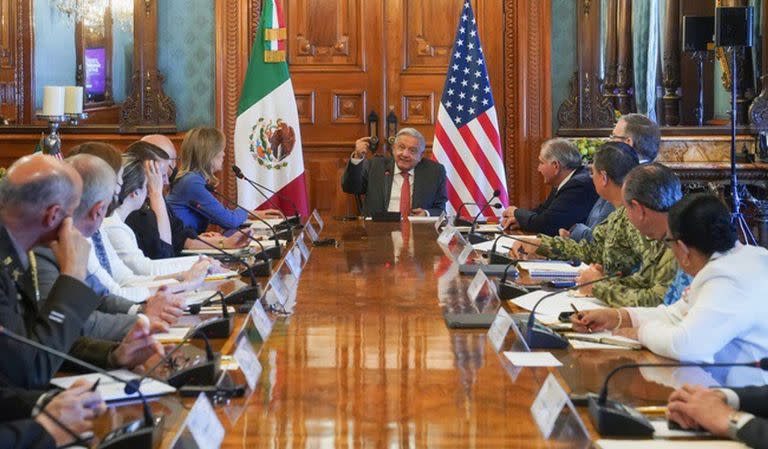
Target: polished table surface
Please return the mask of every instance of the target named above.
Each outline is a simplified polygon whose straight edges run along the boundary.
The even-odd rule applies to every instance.
[[[496,298],[483,294],[475,301],[469,301],[466,292],[472,276],[464,276],[437,243],[434,226],[427,224],[374,223],[369,221],[338,222],[328,219],[321,237],[337,238],[339,247],[314,247],[298,284],[297,303],[293,315],[277,318],[271,336],[258,353],[263,370],[254,394],[216,409],[227,431],[223,448],[368,448],[413,447],[488,448],[585,447],[543,439],[529,409],[548,374],[553,373],[567,392],[598,392],[604,377],[612,367],[629,363],[664,361],[646,351],[612,350],[554,351],[563,364],[561,368],[515,368],[488,343],[484,330],[449,330],[443,321],[442,312],[495,312],[501,305]],[[674,384],[686,379],[686,369],[629,370],[616,376],[611,385],[611,397],[636,405],[663,405]],[[167,414],[165,445],[169,444],[193,401],[172,396],[152,402],[153,410]],[[112,425],[139,411],[135,407],[121,407],[109,415]],[[228,355],[232,352],[234,336],[215,345]],[[593,440],[598,438],[583,408],[579,412]]]

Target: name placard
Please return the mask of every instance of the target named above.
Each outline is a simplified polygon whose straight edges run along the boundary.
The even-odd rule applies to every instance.
[[[282,305],[285,304],[288,294],[287,289],[279,276],[273,275],[268,284],[270,288],[267,292],[267,302],[271,305],[278,303]]]
[[[531,407],[531,412],[536,423],[544,438],[549,439],[558,417],[569,400],[568,396],[552,374],[550,373],[538,393]]]
[[[238,344],[234,353],[234,358],[243,374],[250,389],[254,390],[262,371],[262,367],[258,360],[257,355],[247,336],[243,336]]]
[[[324,227],[324,222],[321,217],[317,209],[313,209],[312,215],[315,219],[318,225],[318,230],[321,231]]]
[[[443,230],[438,237],[437,242],[444,246],[448,246],[456,233],[457,233],[456,229],[452,226],[448,225]]]
[[[299,249],[295,246],[285,257],[285,261],[295,278],[297,279],[300,277],[302,268],[301,267],[301,263],[300,261],[302,256]]]
[[[318,241],[319,237],[313,225],[309,222],[308,221],[305,225],[305,230],[310,238],[312,242],[314,242]]]
[[[507,334],[510,328],[513,324],[513,319],[503,307],[500,307],[496,316],[488,331],[487,335],[496,352],[500,352]]]
[[[199,448],[219,448],[224,438],[225,433],[224,428],[218,418],[210,402],[205,394],[201,393],[190,411],[186,421],[186,425],[195,442]]]
[[[272,321],[266,313],[260,301],[256,301],[251,309],[249,313],[253,323],[257,330],[263,342],[266,342],[271,333],[273,326]]]
[[[296,242],[296,247],[298,247],[301,253],[303,258],[303,263],[301,264],[305,264],[308,260],[310,255],[310,251],[306,244],[304,240],[303,233],[297,237]]]
[[[482,270],[478,270],[478,271],[471,282],[467,290],[467,295],[470,300],[473,301],[477,300],[479,294],[485,284],[489,281],[486,275]]]

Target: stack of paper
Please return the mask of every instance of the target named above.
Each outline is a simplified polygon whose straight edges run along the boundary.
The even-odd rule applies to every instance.
[[[235,278],[241,275],[236,271],[228,270],[223,272],[210,274],[205,278],[205,282],[211,282],[229,279],[230,278]]]
[[[648,439],[644,440],[599,440],[595,443],[598,448],[603,449],[700,449],[747,449],[747,446],[739,442],[727,440],[698,440],[692,441],[670,440],[655,440]]]
[[[97,388],[103,400],[108,402],[134,398],[138,397],[137,393],[130,395],[125,393],[125,384],[117,381],[105,375],[96,373],[82,375],[62,377],[51,379],[51,384],[61,388],[66,389],[79,379],[84,379],[90,384],[94,383],[97,379],[101,379]],[[167,394],[175,392],[175,388],[167,384],[151,378],[147,378],[141,382],[140,390],[145,397],[155,396]],[[120,379],[128,381],[139,378],[141,376],[124,369],[109,371],[109,373]]]
[[[169,286],[180,283],[175,279],[171,278],[159,279],[153,279],[149,278],[147,279],[139,280],[132,282],[126,284],[127,287],[141,287],[149,289],[157,289],[163,286]]]
[[[580,271],[590,268],[586,264],[582,263],[578,266],[574,266],[569,262],[544,260],[538,261],[519,262],[518,267],[528,271],[531,277],[564,278],[576,278]]]
[[[587,333],[568,332],[563,334],[564,336],[568,338],[572,345],[577,342],[576,346],[579,346],[579,343],[586,343],[599,344],[602,346],[615,346],[621,349],[630,349],[637,350],[642,349],[642,344],[636,340],[620,336],[613,335],[610,331],[603,331],[605,332]],[[580,349],[586,349],[582,344]],[[599,348],[593,347],[589,349],[597,349]],[[604,349],[613,349],[611,348],[601,348]]]

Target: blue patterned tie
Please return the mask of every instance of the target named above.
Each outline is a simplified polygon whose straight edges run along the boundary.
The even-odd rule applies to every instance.
[[[111,276],[112,274],[111,267],[108,259],[100,231],[98,231],[92,235],[92,240],[94,244],[95,253],[100,264]]]

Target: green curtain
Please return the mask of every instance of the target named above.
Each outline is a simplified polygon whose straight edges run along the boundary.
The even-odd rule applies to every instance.
[[[659,0],[634,0],[632,4],[632,26],[634,81],[634,96],[638,113],[644,114],[656,121],[656,92],[657,80],[660,68],[659,59],[660,31],[659,8]]]

